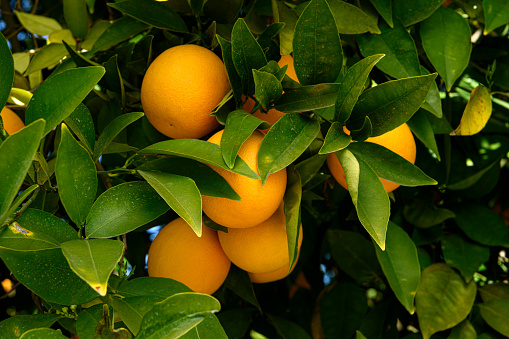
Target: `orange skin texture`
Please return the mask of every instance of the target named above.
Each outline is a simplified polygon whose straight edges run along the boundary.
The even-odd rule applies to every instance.
[[[212,111],[220,102],[230,89],[230,86],[225,67],[221,59],[210,50],[196,45],[180,45],[169,49],[158,56],[151,64],[144,77],[141,89],[141,100],[146,115],[151,124],[162,133],[171,138],[201,138],[213,131],[218,125],[217,119],[210,115]]]
[[[370,142],[378,144],[385,147],[404,158],[413,164],[415,163],[416,155],[416,147],[415,140],[411,131],[407,124],[405,123],[390,131],[377,137],[371,137],[366,140],[366,142]],[[343,187],[348,190],[346,179],[342,166],[334,153],[331,153],[327,159],[328,166],[332,174],[338,183]],[[380,179],[385,189],[388,193],[393,191],[401,185],[382,179]]]
[[[20,117],[10,109],[6,107],[4,107],[0,113],[3,122],[4,128],[7,132],[10,135],[17,132],[18,131],[24,127],[25,127],[25,125]]]
[[[288,67],[286,73],[291,79],[297,82],[299,82],[296,74],[294,66],[293,57],[289,54],[281,57],[282,58],[278,61],[278,65],[281,67],[285,66],[283,65],[288,65]]]
[[[148,270],[149,276],[171,278],[184,284],[194,291],[200,293],[212,294],[222,285],[228,274],[231,262],[225,254],[220,245],[216,231],[202,225],[202,236],[198,237],[191,228],[182,218],[178,218],[166,225],[158,234],[151,245],[148,254]]]
[[[261,110],[257,110],[257,111],[253,113],[254,116],[271,124],[271,126],[279,120],[285,113],[279,111],[275,109],[269,109],[267,113],[262,113]],[[249,113],[251,112],[255,105],[255,101],[253,99],[249,98],[248,98],[246,102],[243,106],[242,109]],[[270,128],[266,129],[260,131],[266,133]]]
[[[205,214],[216,223],[231,228],[245,228],[254,226],[266,220],[276,211],[282,200],[286,189],[287,176],[286,169],[270,174],[263,187],[260,180],[256,180],[215,167],[211,166],[216,172],[222,176],[241,197],[241,201],[236,201],[224,198],[202,196],[202,207]],[[257,159],[258,151],[264,135],[261,131],[255,131],[244,143],[240,149],[238,154],[247,164],[252,170],[259,174],[257,166]],[[212,136],[208,141],[219,145],[223,131],[223,129]]]
[[[248,272],[255,273],[269,273],[284,268],[288,269],[289,261],[286,222],[283,205],[282,204],[270,218],[258,225],[249,228],[237,229],[229,229],[227,233],[219,232],[219,240],[224,251],[230,260],[238,267]],[[300,232],[298,241],[299,247],[302,241],[302,232]]]

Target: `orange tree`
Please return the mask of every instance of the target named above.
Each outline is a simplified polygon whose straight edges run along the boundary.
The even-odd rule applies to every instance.
[[[311,338],[509,338],[508,234],[509,208],[507,161],[509,148],[508,57],[509,7],[504,0],[310,0],[190,0],[52,1],[1,1],[0,70],[0,107],[4,107],[0,131],[0,337],[5,338]],[[147,272],[147,254],[158,229],[169,224],[150,253]]]

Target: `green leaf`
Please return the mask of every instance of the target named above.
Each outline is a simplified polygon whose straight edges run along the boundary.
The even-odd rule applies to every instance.
[[[29,75],[49,67],[54,66],[59,63],[62,58],[68,55],[68,51],[63,44],[53,43],[42,47],[34,56],[25,72],[25,75]]]
[[[155,304],[164,300],[164,298],[153,296],[141,296],[129,297],[117,296],[111,297],[108,294],[106,297],[108,304],[112,306],[116,315],[120,318],[132,333],[132,334],[137,335],[140,330],[140,326],[144,315],[153,308]]]
[[[81,39],[85,38],[88,32],[88,16],[87,9],[86,0],[63,0],[63,6],[64,18],[69,28],[75,36]]]
[[[414,243],[405,231],[395,224],[390,221],[387,232],[386,246],[386,250],[382,251],[378,246],[375,246],[378,259],[391,288],[400,302],[410,314],[414,314],[414,298],[419,285],[421,271],[416,247]]]
[[[485,322],[498,332],[505,336],[509,336],[509,324],[507,320],[509,316],[509,300],[502,300],[493,300],[477,305],[481,311],[481,315]]]
[[[96,327],[101,325],[105,327],[104,320],[104,315],[103,306],[104,304],[100,303],[84,309],[80,311],[76,320],[76,335],[81,339],[93,339],[96,334]],[[110,306],[108,307],[110,319],[113,319],[112,307]],[[115,339],[121,339],[126,337],[116,336]],[[129,333],[130,336],[127,338],[131,338],[131,334]],[[126,329],[123,330],[127,331]]]
[[[443,2],[443,0],[416,0],[412,1],[402,0],[393,0],[393,15],[397,17],[402,21],[405,26],[409,26],[421,21],[427,18],[435,12],[440,6]]]
[[[255,96],[257,101],[265,108],[269,107],[270,103],[279,99],[283,92],[283,88],[279,79],[273,74],[266,72],[253,69],[253,77],[255,85]]]
[[[458,13],[451,9],[440,6],[438,10],[431,16],[420,24],[420,33],[423,47],[429,59],[442,78],[444,79],[448,91],[450,91],[454,83],[462,74],[469,62],[472,46],[470,41],[471,31],[467,21]]]
[[[391,0],[370,0],[371,2],[378,12],[389,26],[391,27],[395,26],[393,24],[392,3]]]
[[[17,222],[14,222],[7,227],[2,228],[0,231],[0,248],[16,251],[36,251],[48,249],[59,248],[60,246],[60,242],[52,237],[53,236],[47,234],[44,229],[39,229],[35,226],[35,231],[31,231],[34,229],[33,225],[29,225],[30,229],[26,229]]]
[[[359,233],[350,231],[340,230],[331,230],[327,230],[327,239],[332,256],[338,267],[355,280],[358,284],[367,286],[382,279],[383,273],[376,256],[375,249],[372,243]]]
[[[336,23],[339,34],[360,34],[368,32],[376,34],[380,34],[380,30],[377,25],[377,22],[372,19],[369,15],[364,12],[358,7],[340,0],[329,0],[328,2]]]
[[[58,152],[55,172],[58,186],[58,192],[62,203],[71,220],[80,226],[82,226],[88,213],[95,200],[98,182],[96,168],[94,163],[90,155],[73,137],[64,123],[62,126],[62,134]]]
[[[21,192],[18,193],[18,195],[12,204],[6,215],[12,215],[25,200],[38,188],[40,189],[40,187],[38,184],[34,184],[27,188]]]
[[[132,113],[128,113],[118,116],[105,127],[95,144],[93,156],[94,163],[99,157],[118,134],[123,130],[129,125],[142,117],[145,114],[142,112],[134,112]]]
[[[240,18],[235,23],[231,34],[232,38],[232,60],[238,74],[242,81],[243,91],[246,95],[251,95],[255,93],[255,87],[252,69],[259,69],[268,63],[261,47],[256,40],[249,29],[244,19]]]
[[[169,173],[176,175],[188,177],[193,180],[200,191],[201,195],[215,197],[220,197],[238,201],[240,200],[240,196],[233,190],[226,180],[211,168],[203,163],[190,159],[178,157],[167,157],[165,158],[157,159],[144,164],[138,167],[137,170],[148,171],[157,171]]]
[[[451,234],[442,236],[442,249],[445,261],[450,267],[458,269],[466,282],[470,282],[475,274],[479,269],[480,266],[488,261],[490,257],[490,251],[489,247],[477,244],[457,234]]]
[[[436,76],[436,74],[408,78],[386,82],[370,89],[361,94],[352,114],[351,120],[360,121],[365,115],[370,118],[372,126],[372,136],[377,136],[385,133],[408,121],[424,102],[430,87]]]
[[[159,2],[147,0],[126,0],[113,3],[108,3],[108,5],[146,24],[159,28],[182,33],[187,33],[188,31],[186,24],[179,15],[167,6]]]
[[[233,60],[232,43],[229,41],[216,34],[216,37],[221,47],[222,55],[223,62],[224,62],[230,84],[233,91],[234,96],[236,103],[240,103],[242,100],[242,80],[236,70]],[[209,3],[210,1],[206,2]]]
[[[440,161],[440,156],[437,145],[434,132],[432,126],[427,117],[425,113],[420,109],[406,122],[409,127],[415,136],[428,148],[436,155],[438,160]]]
[[[37,328],[39,329],[34,329],[26,331],[23,335],[21,335],[20,339],[65,339],[69,337],[64,336],[60,330],[55,330],[48,328]]]
[[[232,264],[230,270],[224,284],[225,286],[236,294],[243,299],[256,307],[261,312],[261,307],[257,300],[256,295],[253,289],[253,286],[248,273]]]
[[[108,238],[127,233],[155,219],[167,211],[169,207],[166,203],[148,183],[144,182],[128,182],[116,186],[101,194],[92,207],[86,219],[86,232],[87,238]]]
[[[43,135],[44,136],[71,114],[82,101],[89,93],[104,74],[104,69],[101,67],[83,67],[85,68],[70,69],[53,76],[45,81],[36,91],[26,111],[26,123],[29,124],[38,119],[42,118],[46,120],[46,124]]]
[[[132,18],[128,16],[123,16],[117,20],[108,27],[102,33],[97,39],[93,45],[91,52],[94,53],[105,50],[107,50],[116,45],[141,32],[149,28],[145,23],[139,21]]]
[[[483,301],[486,302],[493,300],[502,299],[509,300],[509,285],[502,282],[498,282],[491,284],[487,284],[479,288],[478,289]]]
[[[69,128],[79,139],[82,143],[91,155],[95,144],[95,128],[93,119],[90,112],[87,107],[83,104],[79,104],[77,108],[63,121]]]
[[[220,310],[220,304],[216,299],[208,295],[195,293],[180,293],[174,295],[155,305],[151,310],[147,312],[143,318],[137,338],[142,339],[156,337],[173,337],[177,338],[183,335],[203,321],[207,316]]]
[[[54,314],[38,314],[36,315],[17,315],[6,319],[0,322],[0,337],[7,339],[17,339],[24,333],[30,330],[39,328],[44,327],[49,327],[53,325],[62,316]]]
[[[509,246],[509,230],[501,216],[500,216],[492,210],[479,204],[469,203],[465,202],[460,205],[456,206],[452,209],[456,216],[455,220],[457,225],[462,229],[469,238],[482,244],[488,246]],[[482,224],[482,228],[478,226]]]
[[[14,76],[14,60],[9,47],[7,41],[2,33],[0,33],[0,69],[2,69],[0,76],[0,107],[3,108],[10,94],[11,89],[13,84]]]
[[[338,122],[334,122],[330,127],[327,133],[323,144],[319,151],[319,154],[326,154],[338,151],[343,149],[347,147],[352,142],[352,137],[344,132],[343,124]]]
[[[430,200],[429,202],[421,199],[415,198],[414,200],[406,204],[403,211],[403,214],[406,220],[417,227],[422,228],[429,228],[433,226],[437,225],[448,219],[456,217],[455,215],[450,209],[440,208],[432,202]]]
[[[298,113],[290,113],[282,116],[271,128],[263,139],[258,152],[258,168],[263,184],[269,175],[285,168],[298,158],[318,135],[320,126],[318,121],[314,119]]]
[[[293,267],[298,255],[298,241],[301,223],[300,216],[300,210],[302,194],[302,185],[300,176],[298,171],[293,168],[289,168],[287,171],[287,188],[283,199],[284,203],[284,210],[286,222],[286,227],[289,256],[289,269]]]
[[[200,193],[194,181],[190,178],[183,176],[168,173],[152,171],[148,172],[142,171],[137,171],[158,193],[175,212],[190,225],[199,238],[202,234],[202,202]]]
[[[495,29],[509,22],[509,5],[506,1],[502,0],[483,0],[482,5],[483,5],[485,21],[484,35],[486,35]]]
[[[416,45],[413,39],[399,19],[395,18],[393,28],[384,22],[380,23],[381,34],[377,35],[373,34],[367,34],[359,35],[356,39],[362,54],[366,57],[378,53],[382,53],[386,56],[377,63],[377,68],[395,78],[404,78],[422,75],[421,73]]]
[[[14,9],[14,13],[24,28],[31,33],[36,34],[40,36],[48,35],[55,31],[62,30],[61,25],[54,19],[47,16],[38,15],[15,10]]]
[[[99,20],[91,27],[89,32],[86,38],[83,42],[81,46],[84,49],[88,50],[92,50],[94,44],[102,33],[112,24],[107,20]]]
[[[273,9],[274,16],[275,22],[285,23],[285,25],[280,32],[279,36],[280,46],[281,55],[285,55],[290,54],[293,50],[293,40],[294,36],[295,28],[298,18],[294,11],[287,6],[282,2],[276,1],[277,11]]]
[[[450,135],[473,135],[479,133],[486,125],[492,114],[492,103],[491,96],[488,89],[482,85],[479,85],[472,90],[458,127]]]
[[[349,118],[356,103],[364,88],[370,72],[372,69],[384,56],[383,54],[376,54],[365,58],[350,67],[342,80],[340,89],[336,99],[334,121],[338,122],[344,125]]]
[[[345,149],[335,153],[344,170],[349,192],[361,223],[382,250],[385,250],[385,246],[386,234],[390,212],[390,204],[388,196],[381,182],[377,175],[370,166],[361,159],[356,157],[351,151]]]
[[[461,276],[444,263],[437,263],[428,267],[422,272],[421,281],[416,296],[416,309],[420,327],[424,339],[429,339],[434,333],[454,327],[466,318],[471,311],[476,295],[476,287],[475,282],[465,283]]]
[[[431,86],[425,101],[422,106],[422,108],[428,111],[438,118],[440,118],[443,116],[441,100],[440,93],[436,82],[432,82]],[[421,65],[421,75],[428,75],[431,73]]]
[[[39,146],[40,141],[45,125],[45,123],[43,119],[36,121],[10,136],[0,144],[0,177],[3,181],[2,188],[0,192],[0,226],[10,216],[6,214],[9,211],[11,203],[13,202],[24,179],[34,156]]]
[[[310,182],[313,178],[318,172],[321,168],[324,162],[326,161],[327,157],[326,155],[316,154],[312,156],[295,165],[295,169],[299,172],[299,175],[301,179],[302,186],[303,186]]]
[[[217,316],[220,320],[229,338],[244,338],[246,334],[251,327],[252,318],[256,310],[249,308],[238,308],[234,309],[223,311],[217,314]]]
[[[343,64],[343,53],[340,39],[335,19],[328,4],[325,0],[312,0],[307,6],[299,18],[296,25],[293,44],[293,54],[295,69],[299,82],[303,85],[313,85],[323,83],[333,83],[338,77],[341,71]]]
[[[406,186],[413,186],[436,185],[436,181],[428,176],[421,170],[406,159],[391,151],[383,146],[370,142],[360,142],[351,144],[348,148],[357,158],[365,161],[374,171],[379,177]]]
[[[311,337],[304,329],[294,322],[281,318],[271,314],[267,314],[268,318],[275,328],[280,336],[284,339],[311,339]]]
[[[134,296],[156,296],[164,299],[177,293],[186,292],[192,292],[192,290],[182,283],[172,279],[157,277],[141,277],[126,281],[125,279],[117,289],[120,294],[127,297]]]
[[[256,180],[260,178],[254,171],[250,169],[248,165],[238,156],[234,168],[229,168],[224,162],[220,146],[203,140],[195,139],[176,139],[159,142],[143,149],[138,152],[140,154],[158,154],[171,155],[188,158],[219,167],[234,173],[240,174]]]
[[[323,84],[307,86],[303,86],[295,89],[286,91],[274,106],[275,109],[282,112],[298,112],[311,111],[332,106],[334,106],[341,85],[336,83],[332,84]]]
[[[203,321],[198,324],[198,325],[179,338],[186,339],[200,339],[204,338],[225,339],[229,339],[226,333],[218,319],[215,315],[211,314],[212,315],[205,316]]]
[[[70,240],[77,239],[78,237],[77,231],[71,226],[57,217],[41,210],[30,208],[23,212],[20,218],[15,221],[23,229],[31,232],[35,234],[43,234],[52,238],[54,242],[59,244]]]
[[[269,128],[270,126],[268,123],[242,110],[236,110],[229,113],[225,125],[224,131],[221,137],[221,151],[224,161],[229,168],[233,168],[237,157],[237,154],[243,143],[247,140],[254,130],[261,126],[261,128]]]
[[[452,329],[451,333],[447,339],[474,339],[478,338],[476,331],[474,327],[470,321],[466,320],[465,320],[456,326]]]

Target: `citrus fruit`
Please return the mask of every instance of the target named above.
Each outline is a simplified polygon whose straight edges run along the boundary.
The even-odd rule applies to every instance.
[[[149,276],[170,278],[178,281],[186,285],[195,292],[212,294],[222,285],[228,274],[231,262],[222,250],[218,238],[217,232],[203,225],[202,230],[202,236],[198,237],[191,228],[182,218],[178,218],[166,225],[158,234],[149,248],[147,265]]]
[[[219,104],[230,88],[225,66],[219,57],[211,51],[203,47],[195,45],[180,45],[169,49],[162,53],[152,62],[143,79],[141,90],[141,100],[146,116],[153,126],[162,133],[171,138],[201,138],[214,130],[218,125],[216,118],[210,115],[212,110]]]
[[[18,131],[24,127],[25,126],[22,120],[18,115],[8,108],[6,107],[5,107],[1,110],[0,115],[2,118],[4,128],[7,132],[10,135]]]
[[[416,155],[416,145],[415,140],[410,129],[406,123],[405,123],[382,135],[366,139],[366,142],[370,142],[378,144],[385,147],[395,153],[401,156],[413,164],[415,163]],[[328,166],[332,174],[338,183],[346,189],[348,189],[344,172],[340,163],[335,154],[331,153],[327,159]],[[391,192],[400,186],[399,184],[383,179],[381,179],[383,186],[388,193]]]
[[[211,166],[214,170],[224,178],[237,193],[241,198],[240,202],[224,198],[202,196],[202,207],[205,214],[216,223],[231,228],[245,228],[254,226],[269,218],[277,209],[283,198],[286,188],[287,175],[286,168],[269,175],[264,185],[260,181],[236,174],[223,169]],[[264,134],[259,131],[254,131],[252,135],[246,140],[239,150],[238,154],[247,164],[252,170],[258,173],[257,162],[257,156]],[[212,136],[208,141],[220,145],[223,129]]]
[[[284,267],[288,268],[289,261],[286,225],[283,204],[281,204],[277,210],[270,218],[255,226],[247,228],[228,229],[228,233],[221,232],[218,234],[221,245],[225,253],[232,262],[240,268],[248,272],[257,273],[266,273],[275,271]],[[302,228],[299,234],[299,247],[302,240]]]
[[[288,67],[286,71],[286,75],[287,75],[293,80],[297,82],[299,82],[296,74],[294,66],[293,57],[289,54],[287,55],[283,55],[279,61],[278,60],[278,65],[281,67],[285,66],[283,65],[288,65]]]
[[[271,124],[272,125],[280,119],[285,113],[279,111],[275,109],[269,109],[266,113],[262,113],[261,110],[258,110],[253,113],[254,116]],[[250,113],[254,107],[255,106],[255,102],[252,98],[248,98],[242,108],[247,112]],[[263,130],[261,131],[266,133],[269,130],[267,129]]]
[[[298,261],[300,253],[300,245],[299,250],[295,261],[290,271],[289,270],[289,263],[277,270],[271,272],[265,273],[256,273],[248,272],[250,278],[253,283],[267,283],[272,282],[286,278],[294,269]]]

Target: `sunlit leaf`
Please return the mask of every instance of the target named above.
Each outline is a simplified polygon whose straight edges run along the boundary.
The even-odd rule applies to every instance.
[[[490,118],[492,113],[492,103],[489,91],[486,87],[479,84],[471,93],[463,114],[459,126],[450,135],[471,135],[479,133],[483,129]]]
[[[485,24],[484,33],[485,35],[489,33],[498,27],[509,23],[509,3],[503,0],[483,0],[482,3],[484,10]]]

